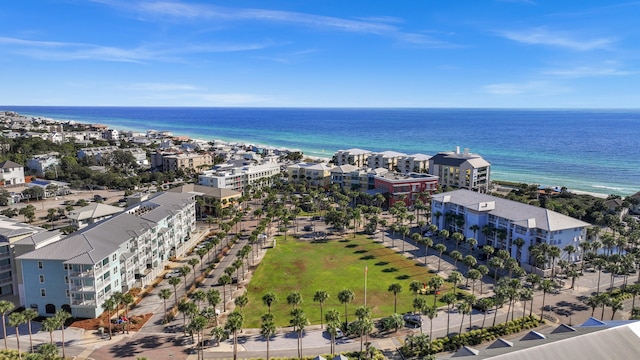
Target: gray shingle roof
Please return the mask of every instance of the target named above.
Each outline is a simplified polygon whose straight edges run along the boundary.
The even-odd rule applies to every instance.
[[[63,260],[67,263],[82,264],[95,264],[114,252],[123,244],[131,239],[141,235],[150,228],[155,226],[155,222],[149,219],[162,219],[170,214],[177,212],[181,208],[189,205],[190,195],[177,193],[160,193],[155,197],[141,204],[153,204],[155,209],[145,214],[143,218],[125,212],[117,215],[107,220],[94,224],[59,241],[23,255],[18,259],[57,260]]]
[[[568,216],[546,209],[522,203],[464,189],[433,195],[431,199],[442,202],[447,202],[463,206],[468,208],[481,209],[480,203],[495,203],[494,209],[488,211],[488,213],[502,218],[510,220],[515,224],[530,228],[534,227],[546,231],[553,231],[583,227],[588,227],[590,224]]]

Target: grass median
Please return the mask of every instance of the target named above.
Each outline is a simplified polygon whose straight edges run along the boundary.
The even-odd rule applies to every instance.
[[[400,283],[403,291],[397,295],[397,313],[411,312],[414,295],[408,287],[413,280],[426,284],[434,274],[428,272],[425,267],[372,240],[366,235],[345,235],[341,240],[314,241],[288,236],[286,241],[283,236],[276,237],[277,246],[269,250],[254,274],[248,287],[249,302],[244,311],[245,317],[244,328],[259,328],[261,315],[268,312],[268,308],[262,301],[263,294],[273,292],[279,300],[271,307],[277,327],[288,326],[292,307],[287,302],[287,296],[296,290],[300,293],[303,301],[301,306],[311,324],[320,324],[320,304],[313,301],[315,291],[325,290],[330,296],[323,306],[323,313],[330,309],[337,309],[344,319],[345,306],[338,299],[338,293],[347,288],[355,293],[355,300],[347,305],[349,321],[354,319],[354,311],[359,306],[364,305],[365,285],[365,268],[367,268],[367,287],[366,298],[367,306],[371,308],[374,318],[389,316],[394,312],[394,295],[388,291],[389,284]],[[434,298],[430,295],[426,295],[428,304],[432,304]],[[448,291],[451,285],[446,283],[441,293]]]

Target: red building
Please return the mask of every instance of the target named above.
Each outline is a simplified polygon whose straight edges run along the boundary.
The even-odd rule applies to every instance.
[[[374,178],[374,188],[384,194],[388,201],[389,207],[393,206],[394,203],[404,197],[405,204],[409,207],[413,205],[416,199],[418,199],[420,193],[427,192],[432,195],[438,189],[438,177],[430,174],[414,173],[405,174],[393,173],[388,173],[383,175],[376,175]]]

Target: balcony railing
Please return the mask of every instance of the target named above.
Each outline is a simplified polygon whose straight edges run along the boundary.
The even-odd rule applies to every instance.
[[[93,286],[85,285],[83,286],[72,286],[70,287],[70,291],[75,292],[94,292],[95,290]]]
[[[12,269],[12,265],[10,264],[6,264],[8,265],[4,265],[0,266],[0,271],[5,271],[10,270]]]
[[[86,270],[82,272],[77,271],[73,271],[70,273],[70,277],[94,277],[94,273],[93,270]]]
[[[71,303],[71,305],[78,306],[96,306],[96,301],[94,300],[79,300],[73,299]]]
[[[8,283],[12,283],[12,278],[10,277],[8,278],[6,278],[0,279],[0,285],[3,285]]]

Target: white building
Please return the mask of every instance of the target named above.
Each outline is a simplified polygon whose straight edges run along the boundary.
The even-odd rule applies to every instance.
[[[450,186],[472,190],[476,191],[487,192],[490,184],[490,163],[485,160],[479,155],[471,153],[467,147],[461,154],[459,146],[455,151],[438,153],[429,159],[429,173],[438,177],[440,186]]]
[[[496,250],[501,249],[507,250],[513,258],[521,262],[521,266],[527,270],[525,263],[530,263],[528,247],[542,243],[557,246],[562,250],[568,245],[573,245],[577,250],[581,242],[586,241],[586,230],[590,224],[550,210],[522,203],[472,191],[461,189],[454,191],[432,195],[432,223],[443,229],[453,232],[460,232],[467,238],[475,238],[478,242],[478,246],[488,245],[493,246]],[[571,258],[563,250],[560,259],[571,261],[579,261],[578,252],[571,254]],[[524,241],[524,246],[518,248],[513,242],[520,237]]]
[[[5,185],[9,185],[24,184],[25,182],[24,167],[21,165],[9,160],[7,160],[0,163],[0,179]]]
[[[241,192],[249,185],[254,187],[263,185],[263,181],[276,175],[280,174],[280,166],[276,163],[267,163],[260,165],[247,165],[238,167],[234,167],[225,165],[218,165],[212,170],[205,171],[198,176],[198,185],[208,186],[216,188],[229,189]]]

